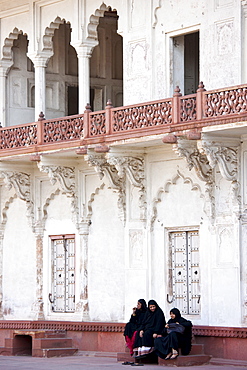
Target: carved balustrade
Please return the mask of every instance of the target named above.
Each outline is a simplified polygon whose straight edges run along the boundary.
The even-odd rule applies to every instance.
[[[44,144],[72,140],[77,140],[82,138],[83,134],[83,115],[78,115],[74,116],[70,116],[57,119],[45,120],[38,123],[43,125],[43,140],[40,142]]]
[[[181,97],[179,98],[180,102],[180,122],[187,122],[191,121],[196,120],[197,116],[197,108],[196,106],[197,102],[196,98],[196,94],[192,94],[185,97]]]
[[[203,109],[204,109],[204,117],[214,117],[226,115],[243,113],[247,111],[247,86],[237,86],[239,87],[229,88],[205,92],[205,97]]]
[[[32,146],[37,144],[37,123],[30,123],[32,124],[28,124],[9,127],[5,128],[1,128],[0,133],[0,149],[23,148],[23,147]]]
[[[172,99],[165,99],[165,100],[142,104],[125,107],[115,108],[112,109],[112,133],[116,133],[133,130],[144,129],[170,124],[172,123]]]
[[[247,86],[243,85],[210,91],[206,91],[201,81],[196,94],[181,96],[179,87],[176,87],[173,97],[161,100],[116,108],[114,108],[109,100],[105,110],[94,112],[87,106],[84,114],[47,120],[43,119],[37,122],[15,126],[0,128],[0,156],[9,155],[11,149],[13,154],[21,150],[28,152],[49,150],[49,146],[56,144],[59,148],[68,146],[94,144],[105,142],[109,143],[114,141],[144,136],[195,129],[199,129],[206,126],[216,124],[224,124],[230,122],[247,121]]]

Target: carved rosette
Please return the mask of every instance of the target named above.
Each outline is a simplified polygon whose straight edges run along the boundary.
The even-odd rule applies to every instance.
[[[52,185],[53,185],[57,182],[58,182],[61,188],[62,192],[66,194],[68,196],[72,196],[72,198],[75,194],[75,171],[73,167],[57,166],[53,166],[43,165],[39,163],[38,166],[40,170],[41,171],[47,173],[50,179]]]
[[[115,166],[108,163],[108,162],[104,155],[94,154],[90,154],[85,156],[85,160],[86,160],[89,166],[93,167],[98,174],[101,180],[105,175],[110,182],[110,187],[114,190],[118,192],[118,203],[119,217],[124,223],[126,218],[126,202],[125,183],[125,179],[119,176],[118,172]]]
[[[124,156],[113,156],[109,155],[107,160],[109,164],[114,165],[118,172],[119,178],[123,178],[127,177],[128,181],[135,187],[139,188],[139,204],[141,211],[140,219],[145,220],[146,218],[146,190],[145,186],[144,163],[144,159],[140,157]]]

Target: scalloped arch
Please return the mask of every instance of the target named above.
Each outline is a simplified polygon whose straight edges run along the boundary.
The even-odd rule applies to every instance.
[[[191,190],[194,191],[194,190],[199,191],[201,199],[202,198],[204,198],[204,194],[203,196],[200,186],[198,184],[194,183],[190,177],[185,177],[178,169],[176,175],[165,183],[164,187],[159,188],[157,192],[157,196],[153,199],[152,205],[153,204],[152,208],[151,227],[155,221],[157,217],[157,204],[162,201],[161,200],[163,193],[169,193],[171,185],[176,185],[178,180],[182,179],[184,184],[190,184],[191,186]]]
[[[100,17],[104,17],[104,12],[113,9],[109,6],[105,6],[107,5],[103,2],[98,10],[97,8],[95,12],[95,13],[90,16],[89,20],[88,29],[87,27],[88,33],[88,37],[89,39],[98,40],[98,37],[97,28],[99,24],[99,19]]]
[[[47,198],[45,203],[43,207],[43,212],[42,223],[44,224],[47,219],[48,214],[47,209],[51,202],[55,197],[56,196],[61,192],[60,189],[56,189],[56,191],[52,193],[51,194],[49,198]]]
[[[43,50],[41,51],[51,51],[49,52],[53,53],[53,43],[52,39],[57,28],[58,30],[60,25],[65,23],[70,24],[70,22],[66,22],[66,20],[65,19],[61,19],[58,15],[54,21],[50,23],[50,24],[45,30],[45,34],[43,37]]]
[[[22,33],[24,32],[22,30],[18,30],[18,28],[14,28],[7,38],[5,38],[3,47],[2,52],[3,57],[2,58],[3,60],[7,60],[13,62],[12,48],[14,44],[14,41],[17,40],[19,35],[25,35],[25,36],[27,35]]]
[[[88,207],[87,205],[88,211],[88,213],[86,217],[89,218],[92,216],[92,204],[94,200],[96,195],[99,194],[100,190],[102,190],[105,186],[105,185],[103,182],[100,187],[96,188],[95,192],[91,194],[90,199],[88,202]]]
[[[15,193],[14,196],[11,196],[8,201],[5,202],[5,205],[2,211],[2,218],[3,216],[2,222],[1,224],[5,226],[7,222],[7,212],[10,206],[13,202],[16,198],[17,200],[17,196]]]

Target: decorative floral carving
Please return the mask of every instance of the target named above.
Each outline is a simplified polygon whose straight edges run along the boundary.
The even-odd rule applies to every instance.
[[[172,99],[167,99],[163,101],[154,102],[153,104],[146,104],[133,107],[115,108],[111,111],[113,112],[112,119],[112,128],[113,132],[129,131],[129,130],[160,126],[172,123]]]
[[[99,135],[106,134],[106,121],[105,112],[101,113],[96,113],[90,114],[90,131],[89,129],[90,136],[95,136]]]
[[[146,191],[144,181],[145,176],[144,175],[144,159],[139,157],[125,156],[115,156],[108,153],[107,157],[110,164],[115,166],[118,172],[119,177],[124,179],[126,176],[132,185],[139,188],[139,194],[140,192],[139,201],[140,209],[142,210],[141,219],[146,219]]]
[[[205,92],[205,106],[204,108],[206,117],[210,117],[226,115],[239,113],[246,112],[247,108],[247,88],[245,87],[235,89],[227,90],[212,92]]]
[[[190,141],[185,139],[178,139],[178,140],[177,144],[174,144],[173,147],[174,151],[181,157],[183,157],[186,159],[189,166],[189,170],[190,170],[195,167],[195,170],[199,178],[203,181],[208,183],[212,183],[213,181],[212,169],[207,158],[205,154],[201,153],[198,149],[195,142]]]
[[[14,188],[16,193],[19,198],[25,201],[30,201],[30,175],[22,172],[4,171],[0,171],[0,177],[4,179],[4,182],[9,191],[12,187]]]
[[[62,190],[65,194],[70,196],[74,196],[75,192],[75,171],[73,167],[51,166],[43,165],[39,163],[38,162],[38,166],[40,170],[40,171],[45,172],[47,173],[50,179],[52,185],[53,185],[58,181],[60,185]]]
[[[180,99],[181,104],[180,117],[181,122],[184,122],[194,120],[196,119],[196,94],[195,94],[192,96],[191,94],[189,98],[186,98]]]
[[[60,141],[80,139],[83,135],[83,115],[79,115],[75,117],[65,117],[62,119],[58,119],[50,120],[44,123],[44,143],[60,142]]]
[[[3,129],[0,132],[0,149],[4,149],[17,148],[36,145],[37,143],[37,124],[31,124],[21,127],[14,127]]]
[[[237,162],[238,164],[237,156],[237,152],[238,154],[237,148],[232,148],[221,145],[213,145],[213,143],[205,143],[204,141],[202,147],[207,157],[210,165],[213,169],[218,163],[222,177],[229,181],[237,181]]]
[[[125,186],[125,182],[123,178],[119,177],[118,172],[115,166],[108,163],[106,158],[102,155],[96,154],[91,154],[84,157],[87,162],[88,162],[89,166],[94,166],[95,170],[99,175],[101,180],[105,174],[109,180],[111,188],[117,191],[119,195],[118,198],[118,202],[119,216],[122,221],[125,222],[126,216],[126,201]]]

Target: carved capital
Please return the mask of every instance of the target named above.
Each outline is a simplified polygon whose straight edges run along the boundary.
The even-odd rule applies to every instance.
[[[144,169],[144,159],[141,157],[127,156],[123,156],[107,154],[107,160],[109,164],[114,166],[117,169],[119,177],[123,179],[126,177],[133,186],[139,188],[139,204],[141,211],[140,217],[142,220],[146,219],[146,192],[144,178],[145,180]]]
[[[52,185],[53,185],[58,181],[61,188],[64,193],[70,196],[74,196],[75,192],[75,171],[73,167],[53,166],[47,165],[43,165],[39,163],[38,166],[40,170],[41,171],[47,173],[50,179]]]
[[[94,154],[85,155],[85,159],[90,166],[94,167],[95,171],[99,174],[101,180],[105,174],[108,179],[109,179],[110,183],[110,187],[114,190],[118,192],[118,203],[119,217],[121,221],[125,223],[126,215],[126,203],[125,182],[125,178],[120,177],[117,170],[115,166],[108,163],[104,155]]]
[[[22,172],[6,171],[0,171],[0,177],[4,179],[5,184],[9,191],[13,186],[17,196],[21,199],[25,201],[30,202],[30,193],[31,195],[30,188],[30,175]]]
[[[122,177],[120,177],[117,170],[115,166],[108,163],[107,160],[104,155],[93,154],[85,155],[85,159],[89,165],[89,166],[94,167],[95,171],[99,174],[100,179],[102,179],[105,174],[109,180],[112,188],[115,189],[119,189],[123,187],[123,181]]]
[[[108,155],[108,159],[107,160],[109,164],[114,165],[118,172],[119,177],[122,178],[126,175],[131,184],[136,187],[141,187],[143,186],[144,176],[144,159],[139,157],[125,156],[112,156]]]
[[[194,168],[199,178],[203,181],[208,183],[212,183],[213,182],[213,178],[212,169],[206,155],[200,152],[197,147],[197,143],[190,140],[182,139],[178,139],[178,140],[177,144],[174,144],[173,147],[174,151],[181,157],[185,158],[188,164],[190,171],[193,167]]]
[[[238,150],[236,147],[232,147],[224,146],[224,144],[217,143],[217,144],[203,141],[201,144],[201,151],[206,154],[210,165],[213,168],[218,164],[221,175],[228,181],[237,181],[238,169],[237,171],[238,159]]]

